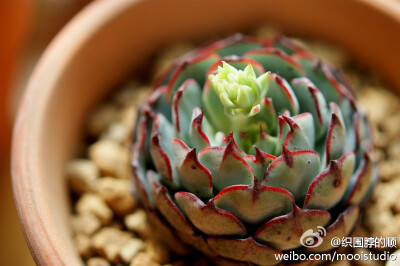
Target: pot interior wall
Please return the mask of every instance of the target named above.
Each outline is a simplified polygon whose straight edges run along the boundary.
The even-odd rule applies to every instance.
[[[74,250],[69,230],[69,200],[63,173],[65,161],[76,154],[82,135],[87,112],[129,73],[138,68],[160,46],[179,40],[203,40],[224,33],[238,31],[269,22],[279,25],[287,32],[308,36],[315,36],[338,43],[353,52],[356,57],[383,72],[393,84],[400,88],[400,76],[396,76],[399,70],[400,24],[398,19],[386,15],[363,1],[335,0],[302,0],[256,1],[212,0],[190,1],[183,0],[113,1],[101,0],[93,3],[69,24],[56,39],[42,59],[33,76],[20,112],[14,135],[13,159],[14,187],[22,224],[33,255],[39,264],[70,265],[82,263]]]

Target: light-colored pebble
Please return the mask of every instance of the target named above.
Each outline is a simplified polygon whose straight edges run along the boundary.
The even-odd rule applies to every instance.
[[[127,230],[129,230],[138,234],[143,238],[147,238],[149,236],[150,232],[150,228],[147,220],[147,216],[146,212],[142,209],[137,209],[134,213],[127,215],[124,219],[125,226],[129,229]]]
[[[91,161],[87,159],[75,159],[67,163],[66,169],[66,173],[67,179],[69,183],[70,188],[75,192],[79,194],[90,191],[92,191],[96,183],[100,176],[99,168]]]
[[[358,102],[367,112],[369,120],[374,124],[378,124],[386,119],[388,115],[395,113],[399,106],[399,101],[398,97],[391,92],[383,89],[379,87],[370,86],[362,91],[358,96]]]
[[[394,260],[390,260],[384,265],[387,266],[398,266],[400,261],[400,249],[397,250],[391,254],[393,259]]]
[[[84,258],[88,258],[92,255],[91,242],[90,237],[86,235],[82,234],[79,234],[74,237],[74,243],[76,247],[79,254]]]
[[[101,257],[94,257],[90,258],[87,262],[87,266],[111,266],[111,264],[105,259]]]
[[[120,250],[127,242],[132,236],[131,233],[114,228],[110,227],[104,227],[92,237],[91,244],[92,248],[99,254],[105,257],[109,261],[113,263],[117,263],[120,261],[119,254]]]
[[[101,227],[101,223],[100,221],[93,213],[89,212],[84,212],[84,213],[71,216],[71,220],[72,228],[74,233],[79,234],[91,235]]]
[[[160,264],[153,261],[151,256],[145,252],[141,252],[135,256],[130,264],[130,266],[145,266],[143,265],[150,266],[159,266]]]
[[[383,120],[382,121],[382,128],[383,130],[386,134],[390,141],[392,141],[400,136],[400,114],[398,113],[396,113],[392,115],[387,115],[387,117]]]
[[[146,252],[151,256],[152,260],[158,263],[163,264],[167,263],[170,259],[170,254],[169,250],[165,247],[165,245],[153,238],[151,238],[146,241]]]
[[[151,86],[145,86],[136,84],[138,83],[132,82],[128,82],[130,83],[125,84],[121,90],[117,91],[113,97],[114,101],[118,104],[125,107],[128,106],[138,106],[144,102],[148,96]]]
[[[386,148],[388,145],[390,140],[386,132],[382,130],[381,129],[377,124],[371,124],[372,134],[374,137],[373,141],[375,146],[381,149],[386,149]]]
[[[117,142],[121,144],[125,144],[128,140],[130,133],[129,131],[122,122],[115,122],[111,124],[110,124],[106,130],[102,133],[100,137],[101,139],[110,140]]]
[[[188,43],[179,43],[172,46],[167,49],[162,51],[160,55],[158,56],[154,65],[155,67],[153,74],[153,79],[157,78],[160,75],[170,67],[175,60],[179,58],[183,55],[192,50],[193,46],[192,44]]]
[[[105,130],[108,126],[108,125],[117,120],[118,115],[118,108],[115,104],[109,103],[108,104],[104,104],[98,107],[91,113],[89,117],[87,126],[88,128],[88,132],[91,136],[95,137],[99,136],[101,132]]]
[[[400,160],[400,136],[398,136],[398,138],[392,142],[390,146],[389,146],[387,151],[389,158],[394,159]]]
[[[144,241],[140,239],[136,238],[131,238],[133,239],[129,239],[128,242],[123,245],[119,252],[120,257],[123,262],[126,263],[130,263],[134,257],[137,253],[144,249]]]
[[[349,58],[347,54],[345,53],[343,49],[339,49],[339,48],[333,45],[325,43],[319,42],[310,42],[308,45],[313,53],[318,57],[323,60],[322,61],[330,63],[341,68],[346,66],[349,62]]]
[[[376,206],[372,206],[365,211],[367,216],[364,220],[365,224],[371,232],[372,237],[395,237],[400,231],[400,216],[393,216],[391,209],[385,209],[381,210]]]
[[[390,160],[386,160],[381,162],[380,165],[380,175],[382,179],[383,180],[387,181],[390,180],[395,177],[400,177],[400,164],[398,159],[392,159]]]
[[[117,142],[110,140],[100,140],[93,144],[89,148],[89,157],[99,168],[103,176],[110,176],[118,178],[127,179],[129,178],[129,173],[130,169],[129,162],[130,157],[129,154],[129,149],[121,145]]]
[[[116,179],[109,177],[104,177],[99,180],[97,184],[97,192],[105,201],[110,207],[113,210],[119,215],[125,215],[133,211],[133,209],[137,206],[137,202],[132,193],[131,189],[131,181],[129,180]]]
[[[102,225],[106,225],[110,223],[113,217],[113,212],[99,195],[92,193],[84,193],[78,201],[76,205],[76,210],[78,214],[90,213],[96,216],[100,221]]]
[[[130,106],[128,107],[123,109],[121,113],[120,114],[120,120],[122,124],[123,124],[127,131],[132,132],[134,128],[137,116],[138,111],[138,107],[136,106]]]
[[[366,228],[360,223],[358,223],[351,234],[351,237],[366,237],[370,235],[370,234]]]

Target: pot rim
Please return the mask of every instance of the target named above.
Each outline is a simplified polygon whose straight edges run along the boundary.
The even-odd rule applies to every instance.
[[[49,222],[46,217],[50,217],[49,204],[41,195],[45,195],[41,181],[39,164],[34,161],[30,160],[33,156],[37,161],[40,156],[27,155],[38,151],[35,147],[38,143],[41,129],[35,125],[42,124],[41,118],[46,106],[51,99],[52,88],[62,74],[71,57],[88,38],[129,6],[139,3],[145,0],[127,0],[115,2],[107,0],[99,0],[89,4],[76,15],[61,30],[51,42],[41,56],[32,73],[18,109],[12,135],[11,160],[11,173],[14,198],[21,227],[26,241],[37,265],[47,265],[77,264],[76,261],[65,260],[68,256],[68,249],[63,241],[58,241],[56,245],[47,245],[57,239],[62,239],[53,222]],[[33,209],[28,215],[24,210]],[[48,75],[50,68],[52,75]]]
[[[44,195],[42,180],[39,176],[43,170],[40,166],[40,156],[32,156],[32,154],[37,155],[38,140],[42,130],[43,115],[52,96],[52,89],[59,79],[73,54],[96,32],[127,8],[147,0],[125,0],[121,1],[105,0],[98,0],[89,4],[74,17],[57,35],[44,52],[36,66],[30,78],[19,108],[13,131],[11,164],[14,196],[17,210],[24,236],[36,263],[40,265],[45,265],[75,264],[79,263],[68,255],[68,248],[57,229],[54,220],[46,218],[51,217],[49,204]],[[394,1],[352,0],[368,6],[388,15],[400,24],[400,5]],[[31,209],[28,215],[26,209]],[[56,241],[55,245],[48,244]]]

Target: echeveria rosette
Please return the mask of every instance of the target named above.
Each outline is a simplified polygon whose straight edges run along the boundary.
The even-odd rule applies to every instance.
[[[353,228],[358,218],[360,204],[365,200],[377,178],[376,167],[370,156],[372,149],[371,136],[365,116],[357,107],[342,72],[323,63],[313,55],[284,37],[261,40],[246,36],[236,35],[192,52],[178,61],[158,80],[148,101],[140,108],[133,146],[133,159],[134,179],[140,198],[159,226],[163,223],[170,236],[174,235],[208,255],[220,258],[263,265],[279,264],[274,255],[301,247],[300,238],[305,231],[322,226],[326,228],[327,233],[322,244],[311,252],[325,252],[332,249],[330,238],[347,236]]]

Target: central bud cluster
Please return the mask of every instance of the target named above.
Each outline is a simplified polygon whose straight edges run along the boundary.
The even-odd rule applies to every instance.
[[[218,66],[218,74],[209,74],[209,78],[214,89],[218,94],[221,101],[225,108],[226,114],[231,115],[235,115],[242,114],[248,116],[254,116],[260,112],[260,103],[267,93],[269,72],[263,74],[257,78],[252,65],[250,64],[243,70],[238,70],[234,67],[223,61],[222,66]]]

